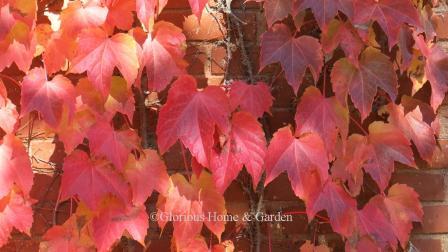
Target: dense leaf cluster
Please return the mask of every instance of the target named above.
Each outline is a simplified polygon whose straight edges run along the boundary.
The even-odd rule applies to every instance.
[[[108,251],[124,234],[144,245],[150,220],[144,203],[155,191],[159,192],[157,210],[159,215],[206,216],[210,213],[226,214],[224,192],[244,167],[251,176],[253,186],[266,186],[285,171],[295,195],[305,202],[307,215],[310,221],[321,211],[325,211],[333,230],[342,236],[348,251],[385,251],[406,248],[413,222],[421,221],[423,213],[417,195],[413,189],[401,184],[388,185],[396,162],[415,168],[417,156],[430,164],[437,146],[438,123],[434,116],[448,89],[448,56],[435,44],[436,34],[432,25],[430,4],[423,0],[261,0],[268,28],[260,38],[260,71],[269,65],[278,63],[298,100],[294,125],[279,129],[268,142],[261,121],[268,114],[273,103],[270,87],[264,82],[252,83],[238,80],[225,87],[211,86],[199,90],[195,78],[187,74],[185,59],[186,39],[181,29],[170,23],[157,20],[168,0],[113,0],[67,1],[53,12],[52,24],[41,21],[42,11],[55,3],[33,0],[0,0],[0,77],[8,82],[15,79],[5,73],[14,66],[23,71],[23,80],[14,82],[21,88],[21,104],[14,104],[8,96],[5,86],[0,80],[0,128],[4,132],[0,145],[0,245],[6,244],[13,229],[29,234],[33,219],[32,200],[29,195],[33,182],[31,164],[26,149],[16,134],[21,127],[20,119],[36,112],[63,144],[67,156],[64,161],[59,201],[74,200],[78,206],[67,221],[48,230],[41,244],[42,251],[88,251],[92,249]],[[205,219],[173,223],[173,249],[180,251],[232,251],[231,241],[220,242],[226,223]],[[157,125],[157,149],[142,149],[137,132],[127,123],[118,127],[113,120],[119,115],[127,122],[133,121],[136,90],[157,92],[168,91],[167,99],[158,112]],[[191,177],[175,174],[169,176],[162,156],[177,143],[191,154]],[[376,195],[363,205],[356,199],[363,191],[364,180],[370,177],[376,184]],[[193,14],[200,20],[207,0],[189,0]],[[220,240],[217,244],[209,244],[201,234],[204,225]],[[327,248],[306,242],[302,251]],[[306,29],[310,23],[320,32],[311,34]],[[431,90],[429,98],[419,95],[424,88]],[[160,217],[158,224],[163,230],[168,221]],[[412,84],[406,87],[398,81],[400,76]],[[304,82],[305,75],[312,77],[313,83]],[[371,104],[384,100],[379,109]]]

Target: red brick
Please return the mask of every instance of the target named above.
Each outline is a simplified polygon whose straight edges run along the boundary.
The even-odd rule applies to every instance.
[[[275,232],[279,233],[280,232],[283,237],[287,234],[306,234],[309,229],[308,220],[306,214],[300,215],[294,214],[296,215],[292,215],[292,221],[290,222],[284,222],[272,223],[273,227],[271,228],[271,232]],[[276,235],[281,237],[276,237],[278,238],[282,237],[278,234]],[[285,210],[286,213],[289,210]],[[271,213],[274,214],[276,213]]]
[[[198,88],[204,88],[208,86],[221,86],[224,81],[224,76],[212,76],[208,77],[204,76],[195,76],[197,83]]]
[[[415,189],[418,194],[420,195],[420,199],[425,201],[442,201],[446,199],[446,194],[445,175],[441,174],[430,174],[419,172],[413,172],[411,173],[408,172],[404,173],[398,173],[393,176],[391,180],[392,184],[395,183],[399,183],[406,184]]]
[[[219,23],[215,20],[211,14],[205,13],[202,16],[201,21],[199,24],[196,16],[192,15],[190,11],[164,11],[159,17],[158,21],[162,20],[170,22],[179,27],[182,28],[187,40],[192,41],[199,41],[218,40],[224,37],[219,28]],[[218,20],[222,20],[223,14],[214,14]],[[224,33],[225,36],[225,30]]]
[[[434,15],[432,18],[433,23],[435,27],[436,32],[438,39],[448,39],[448,22],[447,15]]]
[[[32,136],[37,136],[40,138],[52,138],[56,135],[55,134],[44,121],[36,118],[36,114],[34,113],[33,112],[32,116],[37,119],[32,120],[31,115],[27,115],[23,117],[20,121],[20,125],[21,125],[20,129],[17,133],[18,137],[23,138],[27,138],[28,136],[30,127],[32,126]]]
[[[426,251],[437,252],[441,252],[443,251],[442,246],[442,242],[440,239],[422,238],[414,238],[416,239],[411,239],[411,242],[414,247],[418,249],[418,251]]]
[[[445,169],[448,168],[448,140],[439,140],[438,143],[439,147],[437,147],[435,152],[433,156],[431,168],[441,169]]]
[[[209,50],[208,46],[204,45],[190,45],[187,49],[186,55],[186,59],[189,64],[187,71],[189,74],[196,75],[202,75],[207,74],[210,72],[209,68],[209,64],[207,64],[207,63],[209,56]]]
[[[224,74],[227,66],[227,50],[224,46],[214,47],[212,51],[211,74]],[[246,66],[243,64],[241,52],[239,49],[232,53],[232,58],[229,64],[230,66],[229,73],[232,77],[237,76],[247,76],[247,71]],[[257,46],[256,48],[247,48],[246,52],[247,52],[252,68],[252,70],[255,74],[258,70],[259,66],[258,61],[259,63],[259,58],[258,54],[259,50]]]
[[[247,195],[246,195],[238,182],[235,181],[230,184],[230,185],[226,190],[224,196],[228,201],[243,202],[247,203],[249,200]]]
[[[207,85],[210,86],[221,86],[223,84],[224,80],[224,76],[212,76],[207,79]]]
[[[33,186],[31,191],[30,194],[31,197],[40,201],[46,202],[57,201],[60,180],[60,176],[56,175],[34,174]],[[54,176],[58,176],[55,179]]]
[[[257,12],[254,12],[244,11],[242,12],[234,12],[235,16],[237,16],[242,22],[239,23],[242,30],[243,35],[243,39],[248,42],[257,43],[258,29],[259,22],[257,22]]]
[[[446,104],[444,104],[440,106],[438,110],[438,118],[440,122],[440,127],[439,138],[442,139],[448,139],[448,105]],[[446,97],[445,100],[447,99]]]
[[[60,180],[60,176],[54,175],[57,177],[41,174],[34,174],[34,183],[30,194],[32,198],[37,200],[37,202],[34,206],[34,219],[32,229],[31,229],[33,236],[41,235],[45,233],[47,229],[53,225],[54,207],[58,197]],[[69,217],[70,213],[70,200],[65,202],[61,202],[58,208],[57,219],[58,224],[63,223]],[[75,204],[73,204],[72,210],[75,211]]]
[[[173,9],[183,9],[190,8],[189,1],[187,0],[171,0],[170,2],[169,0],[165,8],[168,9],[172,8]]]
[[[163,155],[168,170],[173,171],[185,171],[184,163],[182,154],[180,144],[177,143],[169,149],[170,150]],[[187,154],[188,150],[185,150],[187,160],[187,164],[190,165],[189,157]]]
[[[165,21],[170,22],[177,26],[178,27],[182,28],[183,24],[184,20],[185,22],[185,17],[191,15],[191,12],[185,11],[163,11],[160,16],[159,15],[158,21]]]
[[[264,196],[266,200],[283,201],[298,201],[299,199],[294,193],[290,185],[290,182],[287,175],[284,173],[280,175],[269,184],[265,189],[265,191]]]
[[[288,125],[294,125],[294,110],[286,109],[288,108],[277,109],[273,108],[275,109],[272,109],[272,115],[267,117],[269,118],[267,119],[271,132],[275,132],[280,128],[284,127]]]
[[[15,237],[10,240],[8,244],[1,248],[1,252],[8,252],[27,251],[39,251],[39,241],[37,240],[33,240],[30,238],[26,236],[21,236],[23,237]]]
[[[448,233],[448,220],[447,216],[448,212],[448,205],[442,205],[440,206],[427,206],[423,207],[424,213],[423,222],[420,227],[415,228],[415,232],[424,233]]]
[[[225,30],[223,30],[223,34],[220,29],[220,21],[222,24],[222,14],[216,13],[213,18],[212,14],[204,13],[199,24],[196,16],[192,15],[188,16],[185,20],[183,24],[183,30],[188,40],[216,40],[224,38],[226,34]]]
[[[292,88],[291,87],[284,78],[280,78],[272,84],[272,94],[274,98],[274,102],[273,106],[275,107],[282,108],[295,108],[297,102],[296,101],[297,97],[296,97]]]
[[[49,169],[50,171],[54,169],[53,168],[49,163],[51,158],[55,152],[56,148],[56,144],[50,139],[51,140],[45,140],[43,141],[39,140],[35,140],[31,141],[30,148],[31,155],[32,167],[39,169]]]
[[[214,74],[222,74],[225,72],[226,64],[227,51],[225,47],[224,46],[220,46],[212,49],[212,54],[211,61],[212,70],[210,71]]]

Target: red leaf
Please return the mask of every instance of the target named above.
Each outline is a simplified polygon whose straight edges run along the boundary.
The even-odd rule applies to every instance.
[[[161,159],[155,150],[144,150],[139,159],[135,159],[134,155],[130,155],[124,173],[132,188],[133,199],[133,203],[137,205],[144,204],[148,197],[150,197],[154,189],[160,193],[160,194],[165,195],[168,189],[168,182],[169,178],[165,164]]]
[[[210,168],[213,172],[213,177],[217,188],[219,192],[223,193],[230,184],[237,176],[243,167],[244,164],[249,173],[252,177],[254,187],[256,187],[263,171],[263,166],[266,150],[266,142],[264,133],[259,122],[250,114],[246,112],[236,112],[232,118],[232,127],[229,135],[226,140],[226,142],[221,151],[213,155]]]
[[[402,26],[400,30],[399,38],[398,42],[398,46],[401,57],[401,60],[399,61],[400,65],[399,64],[400,68],[401,73],[402,73],[411,66],[412,60],[414,56],[413,47],[414,41],[412,35],[412,30],[410,27],[406,26]]]
[[[396,161],[410,166],[415,167],[412,149],[411,150],[410,143],[399,129],[392,125],[376,121],[369,126],[369,133],[368,140],[374,149],[374,153],[369,160],[364,166],[365,171],[370,174],[377,183],[382,192],[388,185],[392,173],[394,169],[394,162]]]
[[[419,201],[418,194],[411,188],[405,185],[401,184],[395,184],[388,190],[388,196],[384,198],[384,204],[389,214],[390,220],[392,224],[393,229],[403,248],[406,247],[408,242],[410,233],[412,229],[412,222],[422,222],[423,212],[422,207]]]
[[[13,187],[14,184],[18,186],[25,196],[29,195],[29,193],[33,184],[33,174],[29,157],[21,141],[13,135],[9,134],[4,136],[2,141],[0,141],[0,189],[0,198],[5,197]]]
[[[130,152],[134,149],[138,149],[138,137],[136,133],[130,129],[121,131],[115,131],[109,123],[104,121],[99,121],[91,127],[87,133],[87,137],[89,138],[89,146],[92,152],[96,155],[105,156],[114,164],[117,169],[122,170],[127,162]]]
[[[297,107],[295,116],[296,128],[296,135],[300,135],[304,133],[311,132],[317,133],[324,141],[326,149],[328,153],[333,153],[339,131],[344,140],[348,135],[349,115],[348,109],[342,106],[335,97],[327,98],[322,95],[319,89],[312,87],[308,87],[302,97],[300,102]]]
[[[16,130],[17,124],[19,117],[19,115],[16,109],[16,107],[12,102],[12,101],[8,99],[6,89],[2,81],[0,79],[0,129],[2,129],[7,133],[12,133]]]
[[[4,130],[7,133],[12,133],[16,130],[19,117],[19,115],[16,109],[16,106],[8,99],[4,101],[7,102],[2,106],[0,106],[0,128]]]
[[[4,101],[8,98],[7,95],[7,90],[2,80],[0,78],[0,104],[5,104],[6,102]]]
[[[218,244],[214,245],[212,249],[212,252],[234,252],[235,248],[235,246],[232,240],[226,240]]]
[[[432,159],[434,152],[436,148],[436,142],[434,130],[427,123],[423,121],[423,117],[420,108],[417,106],[414,110],[410,112],[405,115],[403,106],[401,105],[398,106],[391,102],[386,108],[389,114],[389,119],[390,123],[394,125],[401,130],[408,140],[412,140],[420,154],[422,158],[430,163]]]
[[[404,95],[401,98],[401,105],[402,105],[404,109],[404,113],[406,114],[415,110],[418,106],[423,116],[423,120],[435,130],[433,131],[437,133],[439,132],[438,127],[440,126],[435,126],[439,124],[439,119],[431,106],[427,103],[426,103],[419,99],[410,96]]]
[[[232,110],[236,110],[239,106],[241,110],[249,112],[257,118],[262,117],[264,112],[270,113],[270,108],[273,103],[273,98],[270,92],[270,90],[266,83],[260,82],[256,84],[252,85],[246,83],[242,81],[236,81],[232,83],[230,93],[230,105]]]
[[[298,0],[298,11],[304,10],[310,7],[319,26],[324,32],[327,30],[327,26],[333,18],[337,15],[339,11],[343,12],[347,17],[351,18],[353,15],[353,0]]]
[[[283,171],[287,171],[292,188],[297,196],[306,201],[317,191],[319,191],[323,184],[328,179],[328,162],[324,143],[318,135],[313,133],[306,134],[299,138],[294,137],[289,127],[285,127],[278,130],[274,135],[268,148],[265,161],[266,173],[266,177],[265,186],[273,180]]]
[[[186,61],[182,59],[185,55],[186,39],[181,29],[170,23],[162,21],[157,23],[154,27],[154,31],[151,37],[150,33],[143,45],[143,49],[141,58],[142,72],[144,67],[146,67],[146,74],[148,81],[148,89],[154,91],[160,91],[164,90],[173,78],[185,73]]]
[[[76,215],[72,215],[63,225],[56,225],[47,230],[43,237],[43,241],[40,245],[40,249],[43,251],[53,252],[64,251],[70,252],[74,251],[81,252],[87,252],[91,250],[81,242],[81,233],[79,229],[78,222],[77,224],[78,219]]]
[[[77,55],[73,60],[72,72],[79,73],[86,71],[89,79],[97,90],[99,90],[105,97],[110,89],[111,79],[114,67],[118,68],[130,86],[137,77],[139,65],[137,54],[137,43],[130,35],[122,33],[118,33],[109,38],[107,34],[102,29],[89,29],[79,35],[79,46]]]
[[[353,226],[355,218],[356,201],[348,195],[341,186],[331,181],[328,181],[321,192],[316,198],[311,200],[307,205],[308,216],[310,220],[314,218],[315,214],[322,210],[326,210],[330,218],[330,222],[332,227],[334,231],[346,237],[350,236],[352,234],[354,226]]]
[[[0,71],[12,65],[14,62],[20,70],[26,73],[29,69],[33,60],[36,47],[36,41],[33,39],[28,47],[16,41],[15,41],[9,46],[7,50],[3,51],[0,50],[0,58],[3,60],[0,60]]]
[[[108,9],[104,7],[98,6],[95,1],[91,1],[86,5],[84,7],[81,1],[75,1],[73,2],[69,2],[67,7],[62,11],[60,15],[61,25],[61,31],[66,34],[70,37],[74,37],[78,35],[83,29],[97,27],[105,23],[108,12]]]
[[[264,7],[265,14],[267,23],[270,28],[273,24],[278,21],[281,21],[286,18],[289,14],[293,14],[295,6],[295,4],[290,0],[254,0],[258,2],[259,2],[263,1],[264,3],[263,7]]]
[[[193,238],[186,244],[180,244],[176,243],[175,245],[172,244],[172,250],[174,250],[173,246],[176,250],[175,251],[204,252],[210,252],[210,251],[204,238],[203,236],[197,235],[197,236]],[[175,239],[173,239],[172,242],[175,242]],[[212,252],[215,252],[213,249]]]
[[[292,35],[288,27],[283,24],[278,24],[271,27],[273,28],[263,34],[261,40],[261,48],[260,69],[262,69],[268,65],[279,61],[285,73],[288,82],[293,88],[295,93],[297,93],[307,68],[309,68],[315,81],[318,80],[323,64],[323,57],[320,43],[315,38],[308,36],[303,36],[296,38]]]
[[[208,1],[209,0],[188,0],[193,13],[197,18],[199,20],[201,20],[201,16],[204,9]]]
[[[15,18],[14,17],[10,11],[10,7],[9,4],[7,4],[1,8],[0,9],[0,41],[4,39],[8,35],[10,31],[13,27],[16,22]]]
[[[43,53],[43,58],[48,75],[50,75],[57,72],[67,64],[66,60],[71,59],[74,55],[75,50],[76,46],[76,41],[72,37],[59,33],[53,33],[48,41],[45,46],[45,50]]]
[[[132,121],[135,110],[135,100],[131,89],[129,89],[126,80],[119,76],[112,76],[111,81],[111,87],[109,95],[107,97],[103,97],[100,92],[94,89],[91,82],[86,77],[79,80],[76,86],[77,95],[80,96],[82,103],[86,104],[96,115],[102,117],[106,121],[111,121],[118,111],[119,112],[124,115],[128,116],[129,120]]]
[[[47,76],[45,70],[42,68],[33,68],[23,80],[22,85],[21,106],[22,104],[21,114],[24,115],[34,110],[39,111],[42,115],[43,119],[52,127],[57,127],[60,123],[64,108],[68,109],[69,113],[69,117],[72,117],[75,109],[75,90],[70,80],[61,75],[57,75],[50,81],[47,80]]]
[[[388,217],[387,213],[383,210],[383,200],[381,196],[375,196],[374,198],[370,199],[368,203],[364,206],[362,210],[358,211],[357,216],[357,223],[359,230],[360,236],[369,235],[382,249],[386,249],[388,245],[391,246],[395,250],[397,246],[397,242],[396,238],[394,234],[394,228]]]
[[[33,211],[31,207],[32,203],[31,200],[27,199],[21,195],[17,194],[13,191],[8,195],[0,199],[0,210],[1,208],[0,217],[0,247],[6,244],[11,235],[14,227],[21,232],[31,235],[30,230],[33,223]]]
[[[358,57],[362,51],[364,47],[364,43],[351,23],[347,22],[342,22],[336,19],[332,19],[334,20],[329,23],[327,31],[322,34],[321,42],[323,51],[327,54],[331,54],[339,45],[344,52],[346,56],[352,64],[357,65],[358,61]]]
[[[72,120],[68,121],[67,116],[63,116],[61,122],[59,126],[56,130],[59,139],[63,142],[64,146],[64,151],[69,154],[79,145],[83,143],[84,139],[86,136],[87,132],[90,128],[95,122],[96,118],[91,110],[85,105],[81,105],[77,107],[77,108]]]
[[[133,239],[139,242],[140,244],[145,245],[145,237],[147,233],[147,229],[149,228],[149,218],[146,212],[146,209],[144,205],[133,207],[127,207],[117,200],[112,198],[107,200],[107,202],[100,211],[98,215],[92,219],[93,238],[99,251],[108,251],[114,243],[121,238],[125,231],[127,231]]]
[[[136,6],[137,16],[142,24],[147,28],[151,27],[154,22],[155,17],[160,14],[160,13],[166,5],[168,1],[169,0],[136,0]]]
[[[222,216],[226,213],[225,202],[223,197],[215,188],[211,175],[203,171],[199,177],[193,175],[190,183],[180,174],[172,175],[170,181],[170,188],[166,196],[160,195],[157,203],[159,219],[158,220],[159,226],[163,229],[169,220],[169,215],[175,218],[186,216],[182,218],[197,218],[192,221],[173,221],[174,230],[173,235],[176,240],[177,247],[186,247],[201,231],[203,222],[208,228],[208,229],[220,239],[221,235],[225,228],[225,221],[218,221],[213,218],[214,214]]]
[[[349,136],[349,137],[345,145],[339,144],[340,148],[337,148],[336,157],[337,157],[331,169],[331,174],[333,178],[337,178],[347,182],[349,190],[352,195],[357,195],[360,193],[361,187],[363,183],[363,178],[364,174],[362,168],[369,158],[371,158],[373,154],[373,147],[369,144],[366,137],[358,134],[353,134]]]
[[[119,197],[122,201],[126,203],[130,201],[130,192],[129,187],[120,174],[111,167],[107,161],[103,160],[90,160],[86,153],[81,151],[75,150],[72,154],[67,157],[64,162],[61,186],[61,199],[64,200],[70,197],[77,195],[79,199],[86,203],[89,208],[96,209],[101,199],[109,194]]]
[[[111,88],[110,93],[105,102],[103,107],[104,107],[106,113],[102,114],[111,121],[117,112],[127,116],[132,123],[135,110],[135,102],[133,93],[131,89],[129,89],[126,80],[119,76],[112,76],[111,84],[112,84]],[[95,93],[91,90],[89,90],[90,93]]]
[[[192,157],[191,159],[191,163],[192,171],[196,176],[200,176],[200,175],[204,169],[205,167],[198,163],[199,162],[195,159],[197,158]]]
[[[131,29],[134,19],[134,13],[132,12],[136,10],[136,5],[135,0],[131,1],[127,0],[100,0],[107,6],[108,10],[107,15],[106,22],[112,28],[116,27],[122,30],[127,30]]]
[[[431,105],[436,112],[438,108],[443,101],[448,90],[448,56],[439,46],[435,45],[429,47],[425,42],[422,36],[414,37],[415,41],[418,48],[426,58],[425,70],[425,74],[431,85]]]
[[[391,99],[395,100],[398,93],[397,86],[398,86],[397,77],[392,64],[386,55],[382,54],[379,50],[369,47],[361,54],[361,58],[359,64],[359,68],[350,63],[347,58],[340,59],[335,64],[331,74],[331,78],[333,83],[333,88],[340,101],[345,101],[348,92],[356,108],[360,111],[362,119],[364,119],[368,116],[372,109],[372,104],[376,95],[378,87],[382,89],[388,93]]]
[[[371,21],[376,21],[381,27],[388,37],[389,48],[391,49],[398,41],[399,32],[402,25],[406,23],[414,26],[415,27],[421,27],[418,14],[416,9],[412,4],[412,2],[407,0],[364,0],[362,1],[355,1],[354,23],[359,24],[365,24]]]
[[[160,111],[157,127],[158,146],[161,153],[165,153],[178,139],[186,146],[201,165],[208,167],[208,163],[213,145],[213,136],[216,125],[224,133],[228,132],[229,127],[229,123],[228,119],[230,112],[228,99],[224,91],[218,87],[210,86],[199,92],[196,87],[196,80],[190,76],[182,76],[172,84],[172,86],[169,91],[167,101]]]

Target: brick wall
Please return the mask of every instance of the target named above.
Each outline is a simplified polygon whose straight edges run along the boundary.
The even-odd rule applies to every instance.
[[[448,251],[448,105],[443,105],[438,114],[441,121],[441,131],[439,142],[441,150],[435,158],[433,168],[422,164],[417,171],[399,167],[394,175],[392,181],[410,185],[419,193],[424,206],[424,222],[415,226],[411,242],[420,251]],[[54,172],[56,167],[60,167],[64,154],[54,136],[48,133],[41,122],[35,121],[32,129],[33,137],[29,148],[33,158],[33,168],[37,171],[32,196],[39,200],[35,207],[34,223],[31,238],[21,234],[14,234],[13,239],[2,251],[36,251],[42,234],[55,222],[61,223],[67,218],[71,206],[70,202],[61,203],[55,216],[53,215],[60,181],[60,174]],[[236,32],[225,30],[225,23],[221,14],[205,14],[199,24],[191,14],[190,8],[187,0],[170,0],[160,19],[169,21],[183,28],[188,40],[187,59],[190,65],[187,71],[196,76],[201,85],[218,85],[223,82],[226,68],[226,48],[223,42],[224,34],[220,30],[227,32]],[[308,224],[305,216],[297,215],[292,223],[264,223],[262,227],[263,236],[262,251],[268,251],[268,237],[271,237],[273,252],[296,251],[305,240],[316,238],[338,251],[342,250],[343,245],[337,235],[332,234],[329,225],[315,222]],[[237,16],[246,23],[242,25],[245,44],[255,72],[258,72],[258,53],[259,49],[258,38],[265,29],[265,19],[258,3],[246,3],[241,0],[234,0],[232,5]],[[295,97],[285,80],[281,77],[265,80],[272,84],[275,103],[271,116],[266,118],[272,131],[294,121]],[[270,184],[265,191],[265,211],[270,212],[303,210],[303,203],[294,196],[286,176],[282,175]],[[225,193],[227,208],[230,213],[239,213],[249,211],[248,199],[238,184],[233,183]],[[170,227],[166,229],[163,235],[159,236],[160,231],[155,223],[151,223],[149,234],[150,240],[150,251],[169,251],[170,237]],[[241,64],[241,52],[235,48],[229,68],[227,79],[245,78],[247,75],[245,67]],[[174,148],[164,156],[170,171],[184,171],[179,149]],[[439,42],[448,50],[448,22],[438,18]],[[124,239],[116,250],[137,251],[142,250],[137,243]],[[249,243],[245,237],[232,237],[236,243],[237,250],[248,251]],[[279,68],[274,66],[262,72],[268,75],[278,72]],[[20,133],[26,142],[30,126],[23,128]],[[442,15],[448,12],[443,6],[435,9],[435,14]],[[235,225],[230,223],[223,236],[225,240]],[[149,209],[154,209],[155,195],[148,204]],[[151,121],[149,130],[154,134],[155,122]],[[30,118],[24,118],[22,122],[27,122]],[[259,78],[266,77],[260,74]]]

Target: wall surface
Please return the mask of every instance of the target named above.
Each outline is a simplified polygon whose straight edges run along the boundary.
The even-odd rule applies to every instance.
[[[393,177],[393,182],[409,184],[419,193],[424,206],[424,219],[422,224],[415,225],[411,242],[418,251],[448,251],[448,103],[439,109],[438,115],[441,122],[441,131],[439,139],[440,151],[435,157],[433,167],[423,164],[416,170],[399,167]],[[62,223],[70,212],[71,202],[62,202],[54,215],[60,177],[58,170],[64,157],[64,153],[54,136],[48,133],[42,123],[35,121],[32,127],[25,127],[20,131],[25,141],[31,129],[32,137],[30,148],[33,159],[33,167],[36,172],[32,196],[39,200],[35,207],[34,223],[31,237],[20,234],[14,234],[13,240],[0,251],[36,251],[42,234],[55,222]],[[187,59],[190,65],[188,72],[196,76],[201,85],[219,85],[224,79],[227,57],[226,48],[223,42],[226,23],[219,14],[205,14],[199,25],[193,17],[187,0],[171,0],[159,19],[170,21],[183,28],[188,40]],[[304,215],[296,215],[291,223],[264,223],[262,227],[263,233],[263,251],[268,251],[268,237],[270,237],[273,252],[296,251],[305,240],[315,238],[340,251],[343,245],[336,235],[332,234],[328,224],[308,223]],[[258,3],[245,3],[241,0],[233,0],[234,13],[245,22],[241,24],[245,42],[254,72],[258,72],[258,37],[266,30],[264,16]],[[267,80],[272,86],[275,99],[275,106],[272,110],[272,115],[267,118],[272,132],[293,121],[295,102],[295,98],[285,79],[281,76],[273,80]],[[303,204],[291,191],[287,177],[281,175],[266,188],[265,197],[265,212],[290,211],[303,210]],[[231,213],[240,213],[248,210],[248,199],[238,184],[234,182],[226,193],[227,210]],[[170,238],[168,229],[160,236],[160,231],[155,223],[151,223],[149,251],[169,251]],[[226,79],[244,78],[248,74],[241,60],[241,52],[235,48]],[[448,52],[448,10],[443,5],[433,10],[440,16],[447,14],[447,19],[439,21],[439,41]],[[174,148],[164,156],[170,171],[184,171],[182,160],[178,149]],[[133,242],[124,240],[116,250],[121,251],[139,251],[141,247]],[[232,237],[236,242],[236,251],[248,251],[248,241],[243,237]],[[150,115],[150,134],[154,135],[155,122]],[[155,196],[148,203],[149,209],[154,209]],[[224,239],[230,235],[233,224],[229,224],[229,228],[224,235]],[[276,71],[275,67],[271,67],[262,73]],[[23,123],[27,122],[30,118],[24,118]],[[365,190],[370,190],[367,182]]]

